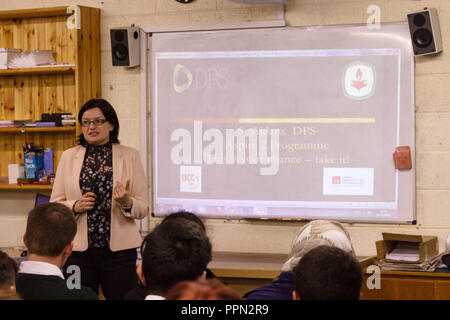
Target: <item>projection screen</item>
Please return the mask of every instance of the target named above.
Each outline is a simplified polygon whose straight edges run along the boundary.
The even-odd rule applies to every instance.
[[[152,87],[153,213],[160,216],[183,209],[208,218],[310,219],[330,219],[354,222],[411,223],[415,221],[414,129],[414,62],[407,23],[382,24],[380,30],[370,30],[365,26],[354,25],[308,28],[282,28],[169,33],[153,34],[151,42],[152,62]],[[394,168],[393,153],[396,146],[410,146],[413,169],[400,171]]]

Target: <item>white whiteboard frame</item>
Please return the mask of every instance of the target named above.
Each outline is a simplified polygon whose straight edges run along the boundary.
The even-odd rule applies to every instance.
[[[149,36],[153,33],[175,32],[204,31],[239,29],[266,28],[273,27],[286,27],[286,24],[284,20],[280,19],[280,20],[261,22],[253,22],[225,24],[203,25],[170,26],[168,27],[157,27],[143,28],[142,31],[146,36],[141,37],[141,47],[147,47],[147,44],[151,41]],[[412,197],[411,209],[413,212],[413,221],[385,221],[381,220],[376,222],[363,220],[359,221],[349,220],[350,221],[339,220],[343,222],[356,223],[368,223],[397,224],[417,224],[416,199],[414,191]],[[148,50],[145,55],[141,55],[141,67],[144,66],[141,70],[141,91],[144,91],[148,90],[149,79],[147,59],[148,59]],[[145,119],[144,123],[148,123],[150,115],[147,111],[147,106],[149,105],[148,92],[142,94],[145,99],[142,99],[142,114]],[[142,144],[146,146],[141,149],[146,151],[142,156],[145,162],[144,162],[148,167],[148,161],[147,157],[148,153],[148,132],[143,129],[142,132]],[[411,92],[414,92],[414,84],[415,80],[414,73],[414,67],[413,65],[412,75],[413,75]],[[413,172],[413,180],[414,182],[412,187],[415,191],[415,172]],[[399,190],[400,193],[410,193],[409,187],[408,190]],[[414,154],[412,155],[413,161],[413,168],[415,168],[415,158]],[[152,211],[153,209],[153,189],[152,192],[151,197]],[[415,131],[413,131],[414,137],[411,139],[415,140]],[[413,153],[415,152],[415,145],[412,149]]]

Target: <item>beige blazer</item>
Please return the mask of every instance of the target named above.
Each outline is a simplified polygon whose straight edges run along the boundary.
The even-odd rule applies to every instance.
[[[116,251],[140,247],[142,240],[136,225],[134,219],[144,219],[148,214],[148,202],[144,171],[139,154],[135,149],[117,144],[113,144],[112,150],[113,158],[113,186],[119,181],[125,186],[127,180],[130,180],[130,191],[133,202],[131,213],[126,213],[118,202],[112,199],[111,214],[110,245],[111,251]],[[86,149],[81,146],[77,146],[64,151],[58,166],[50,201],[62,203],[72,209],[74,203],[82,197],[81,191],[79,185],[79,179]],[[87,214],[83,213],[76,215],[77,225],[77,232],[74,241],[74,251],[85,251],[88,247],[87,220]]]

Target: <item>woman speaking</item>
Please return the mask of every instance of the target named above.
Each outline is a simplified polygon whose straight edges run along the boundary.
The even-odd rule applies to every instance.
[[[134,220],[146,218],[148,211],[147,193],[144,170],[138,152],[134,149],[120,145],[118,140],[119,123],[115,110],[105,99],[92,99],[85,103],[79,112],[78,117],[82,133],[79,137],[79,145],[63,152],[57,171],[50,202],[61,202],[71,208],[77,220],[77,233],[74,240],[73,251],[64,268],[64,272],[70,264],[78,266],[81,272],[81,284],[90,287],[98,294],[99,284],[106,299],[123,299],[124,294],[136,286],[136,248],[141,245],[142,240]]]

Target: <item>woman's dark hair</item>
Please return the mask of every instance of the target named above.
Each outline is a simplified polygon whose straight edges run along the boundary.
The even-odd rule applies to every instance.
[[[116,113],[114,109],[110,103],[103,99],[91,99],[84,104],[80,110],[78,114],[78,120],[81,125],[81,123],[83,114],[88,110],[94,108],[99,108],[102,112],[106,120],[114,126],[114,129],[110,133],[110,142],[119,144],[121,142],[118,140],[119,130],[119,121]],[[78,138],[78,143],[81,145],[86,147],[88,144],[83,135],[84,134],[80,134]]]

